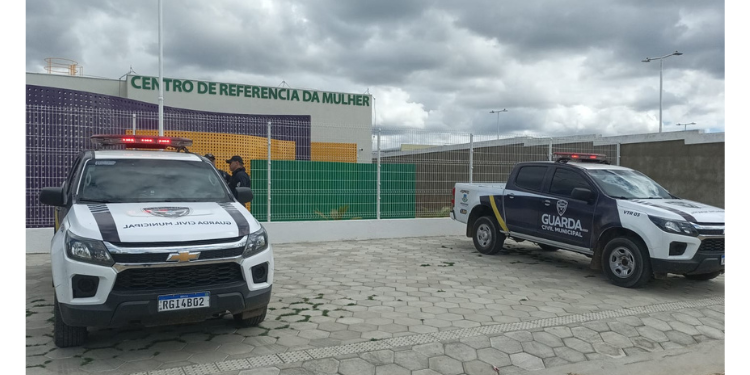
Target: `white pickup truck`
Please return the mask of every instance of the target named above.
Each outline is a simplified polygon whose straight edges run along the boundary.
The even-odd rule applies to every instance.
[[[614,284],[624,287],[639,287],[648,282],[654,275],[679,274],[693,280],[710,280],[724,273],[725,214],[723,209],[675,197],[646,175],[632,169],[608,164],[605,154],[556,153],[556,161],[518,163],[512,171],[506,184],[457,183],[453,191],[451,218],[466,224],[466,237],[472,237],[476,249],[483,254],[494,254],[501,250],[505,239],[534,242],[545,250],[569,250],[592,257],[591,268],[600,269]]]
[[[265,229],[243,206],[253,198],[250,188],[237,188],[238,196],[234,197],[220,174],[207,159],[186,151],[193,141],[183,138],[122,135],[96,135],[91,137],[97,149],[82,151],[73,164],[62,187],[47,187],[41,190],[40,202],[55,207],[55,233],[50,248],[54,294],[54,343],[59,347],[82,346],[87,338],[87,327],[117,327],[136,323],[146,326],[200,321],[229,312],[242,325],[256,326],[265,319],[273,282],[273,253]],[[127,149],[104,150],[104,145]],[[167,147],[186,152],[166,152]]]

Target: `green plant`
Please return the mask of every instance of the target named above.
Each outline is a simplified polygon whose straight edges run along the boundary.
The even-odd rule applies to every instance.
[[[354,220],[361,219],[361,217],[354,217],[344,218],[349,208],[349,205],[345,205],[331,210],[330,215],[327,215],[317,210],[314,211],[317,215],[326,220],[346,220],[344,219]]]

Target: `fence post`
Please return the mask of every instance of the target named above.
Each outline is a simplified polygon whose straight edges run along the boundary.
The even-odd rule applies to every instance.
[[[267,222],[271,222],[271,123],[272,122],[268,121],[267,126]]]
[[[548,152],[548,161],[553,161],[553,138],[550,138]]]
[[[132,115],[132,130],[134,137],[136,134],[136,115],[134,112]]]
[[[376,217],[379,221],[381,217],[381,130],[382,129],[378,128],[377,141],[377,171],[376,180],[377,178],[376,187]]]
[[[621,164],[621,143],[617,143],[616,148],[616,162],[619,167]]]
[[[469,160],[469,183],[473,183],[473,167],[474,169],[473,162],[473,157],[474,153],[473,144],[473,134],[470,133],[470,139]]]

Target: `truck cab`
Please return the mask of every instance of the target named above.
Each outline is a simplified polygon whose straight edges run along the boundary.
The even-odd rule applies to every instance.
[[[544,250],[568,250],[584,254],[592,258],[592,267],[603,270],[612,282],[620,286],[635,287],[643,285],[655,274],[678,273],[694,279],[711,279],[724,272],[724,210],[696,202],[680,199],[640,172],[624,167],[609,165],[604,154],[557,153],[555,162],[528,162],[516,164],[507,182],[501,185],[457,184],[455,189],[461,196],[459,206],[454,206],[451,215],[456,220],[467,224],[466,236],[472,237],[478,251],[489,255],[500,251],[505,238],[535,242]]]

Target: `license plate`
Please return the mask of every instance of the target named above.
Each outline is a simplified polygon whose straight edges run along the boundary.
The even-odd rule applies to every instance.
[[[722,255],[721,258],[721,265],[725,265],[725,255]]]
[[[210,299],[209,292],[199,292],[195,293],[167,295],[158,296],[158,312],[166,311],[183,310],[197,308],[209,307]]]

